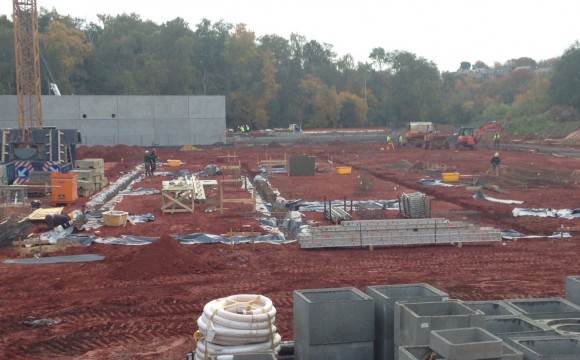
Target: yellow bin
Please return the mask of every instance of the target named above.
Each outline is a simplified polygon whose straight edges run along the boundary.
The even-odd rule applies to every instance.
[[[172,167],[176,167],[181,165],[181,161],[179,160],[167,160],[168,166]]]
[[[128,214],[128,212],[124,211],[120,211],[110,210],[102,213],[103,217],[103,221],[106,226],[116,227],[123,226],[125,225],[127,220]]]
[[[348,166],[342,166],[340,167],[336,167],[336,170],[337,174],[343,175],[344,174],[351,174],[352,172],[352,167]]]
[[[452,173],[442,173],[442,181],[445,182],[458,182],[460,178],[460,174],[456,172]]]

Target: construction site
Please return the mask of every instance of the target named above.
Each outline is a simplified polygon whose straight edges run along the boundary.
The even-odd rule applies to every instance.
[[[509,135],[497,120],[477,128],[423,122],[409,123],[407,129],[307,129],[293,123],[283,131],[226,132],[225,96],[77,96],[41,96],[36,1],[14,1],[17,96],[0,96],[0,279],[0,358],[5,359],[369,360],[547,360],[580,359],[580,196],[580,129],[558,139],[527,138]]]
[[[90,246],[71,235],[53,243],[40,240],[47,230],[42,219],[21,222],[29,224],[23,241],[2,242],[2,358],[81,358],[94,359],[133,358],[180,359],[198,347],[193,335],[199,328],[197,321],[209,301],[239,294],[259,294],[270,299],[276,308],[275,325],[282,342],[297,340],[295,292],[310,289],[358,289],[405,284],[430,284],[453,300],[484,302],[512,299],[566,299],[565,277],[580,274],[577,207],[578,169],[577,144],[537,145],[534,151],[505,144],[497,151],[484,143],[477,150],[450,149],[430,150],[408,146],[386,151],[384,140],[358,142],[355,135],[337,134],[346,140],[318,144],[322,135],[303,134],[292,143],[269,137],[266,144],[252,144],[263,137],[231,137],[231,145],[202,147],[190,146],[157,148],[160,161],[154,176],[143,177],[143,146],[81,146],[77,148],[78,164],[104,173],[110,185],[79,197],[58,211],[66,213],[82,209],[101,214],[115,212],[124,221],[107,226],[100,220],[80,233]],[[22,218],[37,210],[30,209],[30,198],[22,202],[10,198],[3,206],[4,218],[15,212]],[[497,177],[489,173],[489,160],[498,151],[502,161]],[[59,257],[96,256],[98,261],[59,263]],[[187,178],[203,184],[203,198],[193,184],[182,183]],[[9,259],[38,261],[35,265],[7,263]],[[51,208],[50,197],[38,197],[42,208]],[[520,215],[517,210],[532,209],[540,216]],[[147,221],[128,221],[145,215]],[[52,257],[57,263],[41,264]],[[37,319],[39,326],[25,325]]]

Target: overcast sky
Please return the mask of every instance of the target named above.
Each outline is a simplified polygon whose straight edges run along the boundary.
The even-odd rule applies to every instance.
[[[82,18],[97,22],[96,14],[114,15],[125,13],[138,13],[143,20],[151,20],[159,24],[182,16],[193,30],[203,17],[214,23],[223,20],[233,24],[246,23],[248,31],[253,31],[257,37],[268,34],[275,34],[289,39],[291,32],[303,35],[306,39],[331,44],[339,57],[350,53],[357,63],[370,61],[368,56],[373,48],[381,47],[387,51],[404,50],[433,61],[441,71],[456,71],[462,61],[474,62],[481,60],[491,67],[496,62],[504,62],[512,58],[529,57],[538,61],[560,56],[576,40],[580,39],[580,24],[577,17],[580,12],[580,0],[553,0],[546,2],[511,0],[372,0],[347,1],[343,0],[204,0],[163,0],[159,1],[137,0],[37,0],[38,8],[56,9],[59,14]],[[0,5],[0,14],[12,15],[12,3],[7,0],[1,0]]]

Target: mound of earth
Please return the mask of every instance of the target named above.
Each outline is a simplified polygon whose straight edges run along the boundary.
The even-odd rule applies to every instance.
[[[128,281],[143,280],[160,276],[173,276],[187,274],[192,274],[205,273],[213,269],[214,264],[198,254],[193,253],[191,248],[186,247],[168,235],[164,235],[158,240],[148,245],[144,245],[138,252],[127,259],[118,267],[111,272],[110,277],[115,279]]]

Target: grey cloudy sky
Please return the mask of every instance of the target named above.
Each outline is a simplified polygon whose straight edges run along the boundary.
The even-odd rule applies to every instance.
[[[580,1],[574,0],[531,1],[509,0],[370,0],[347,1],[343,0],[249,0],[163,1],[129,0],[37,0],[37,6],[49,9],[55,8],[61,14],[97,21],[96,14],[115,15],[125,13],[138,13],[143,20],[151,20],[159,24],[180,17],[184,18],[193,29],[204,17],[214,22],[222,20],[233,24],[246,23],[248,31],[253,31],[257,37],[268,34],[274,34],[288,38],[292,32],[303,35],[306,39],[331,44],[337,55],[351,54],[357,62],[367,62],[371,49],[382,46],[386,51],[404,50],[433,61],[441,71],[456,71],[461,61],[473,62],[480,60],[491,66],[495,63],[521,57],[529,57],[538,61],[560,56],[567,48],[580,38],[580,26],[577,18],[580,11]],[[12,15],[11,1],[3,0],[0,4],[0,14]]]

